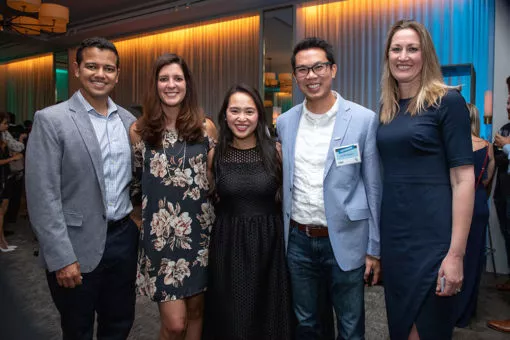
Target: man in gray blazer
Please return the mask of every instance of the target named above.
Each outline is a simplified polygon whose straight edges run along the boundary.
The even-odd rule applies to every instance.
[[[97,339],[126,339],[134,321],[135,287],[138,233],[138,229],[129,217],[132,208],[129,195],[129,187],[131,179],[131,150],[129,140],[129,128],[135,119],[130,113],[114,103],[109,96],[118,80],[119,72],[119,57],[115,46],[108,40],[101,38],[91,38],[83,41],[76,52],[75,73],[81,84],[80,88],[69,100],[36,112],[26,154],[26,187],[28,208],[31,222],[40,244],[40,255],[47,270],[47,279],[52,297],[61,317],[61,325],[64,339],[92,339],[96,312],[98,322]]]
[[[282,145],[283,167],[283,196],[284,234],[287,247],[287,255],[292,285],[294,310],[298,320],[297,339],[322,339],[319,320],[323,314],[318,306],[333,306],[336,313],[339,339],[364,339],[364,283],[373,284],[377,282],[379,274],[379,217],[382,185],[376,139],[378,119],[375,113],[361,106],[343,99],[338,93],[332,90],[332,83],[337,70],[331,45],[320,38],[308,38],[295,45],[291,61],[296,82],[306,98],[303,104],[299,104],[279,117],[277,121],[277,132]],[[331,301],[319,301],[324,295],[320,291],[325,284],[328,288]]]

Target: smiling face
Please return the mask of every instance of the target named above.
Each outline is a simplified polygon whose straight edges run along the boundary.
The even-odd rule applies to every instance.
[[[157,88],[159,97],[163,106],[171,108],[179,107],[184,99],[186,94],[186,82],[182,68],[178,63],[174,63],[163,66],[158,73]]]
[[[405,87],[410,89],[409,93],[414,93],[418,91],[421,81],[421,73],[423,65],[422,52],[419,35],[415,30],[408,28],[396,31],[392,38],[388,53],[389,68],[392,76],[394,77],[398,84],[399,88]]]
[[[234,145],[237,144],[235,139],[247,142],[255,147],[256,141],[255,131],[258,123],[258,112],[254,101],[252,97],[246,93],[240,92],[236,92],[230,96],[228,106],[226,112],[226,118],[227,124],[234,136]]]
[[[326,100],[331,93],[332,85],[332,81],[336,74],[337,66],[334,64],[324,66],[327,68],[322,75],[318,75],[311,70],[310,69],[306,76],[300,77],[295,73],[294,75],[297,83],[300,89],[303,93],[308,101],[315,101]],[[301,67],[306,67],[310,68],[320,63],[328,63],[326,52],[320,48],[312,48],[299,51],[295,56],[296,63],[295,70]]]
[[[88,47],[83,50],[83,58],[79,66],[75,61],[75,75],[79,80],[81,84],[81,92],[85,99],[92,105],[98,101],[107,100],[108,96],[113,90],[118,80],[119,74],[119,70],[116,65],[117,63],[117,57],[114,52],[107,49],[100,49],[96,47]]]

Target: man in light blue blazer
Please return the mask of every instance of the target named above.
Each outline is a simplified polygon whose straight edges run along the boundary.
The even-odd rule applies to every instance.
[[[280,116],[277,121],[277,133],[282,146],[283,166],[283,211],[288,263],[292,282],[294,310],[298,320],[297,339],[321,339],[319,318],[323,314],[317,307],[333,305],[336,314],[339,339],[364,339],[364,283],[373,284],[377,282],[380,270],[379,257],[379,218],[382,186],[378,151],[376,145],[378,119],[375,113],[361,106],[343,99],[338,93],[332,90],[332,83],[337,70],[331,45],[320,38],[308,38],[296,44],[291,61],[295,79],[306,100]],[[332,301],[318,301],[323,294],[318,293],[325,283]]]
[[[104,38],[91,38],[84,40],[77,50],[74,74],[80,82],[80,89],[67,101],[36,112],[26,154],[26,182],[27,200],[30,220],[40,244],[40,255],[47,271],[47,280],[53,300],[60,314],[63,339],[92,340],[96,313],[98,322],[97,339],[126,339],[134,321],[135,293],[138,229],[129,216],[132,209],[129,194],[132,167],[129,129],[135,119],[130,113],[114,103],[109,96],[118,80],[119,70],[119,58],[115,46]]]

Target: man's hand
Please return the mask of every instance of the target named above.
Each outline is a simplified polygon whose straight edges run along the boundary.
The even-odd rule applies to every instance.
[[[504,137],[497,133],[494,139],[494,143],[497,147],[502,148],[504,145],[509,144],[510,144],[510,136]]]
[[[56,271],[56,278],[59,286],[66,288],[74,288],[78,285],[82,285],[82,278],[79,263],[75,262],[67,266]]]
[[[19,142],[23,142],[28,136],[28,135],[27,133],[24,133],[20,134],[19,138]]]
[[[133,206],[133,210],[130,215],[130,217],[132,220],[136,225],[141,232],[142,226],[142,211],[141,206]]]
[[[366,284],[370,286],[375,285],[379,280],[380,275],[381,271],[380,266],[380,260],[375,257],[368,255],[366,255],[366,267],[364,275],[364,279]],[[371,272],[373,272],[373,276],[371,278],[371,282],[369,282]]]

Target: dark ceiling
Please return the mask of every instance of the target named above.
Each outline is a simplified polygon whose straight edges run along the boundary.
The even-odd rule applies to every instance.
[[[36,54],[54,51],[60,51],[76,45],[85,38],[93,36],[103,36],[109,38],[116,38],[159,29],[183,25],[203,20],[264,9],[274,8],[301,1],[277,0],[151,0],[147,1],[133,0],[43,0],[43,2],[51,2],[70,7],[70,19],[67,34],[56,36],[43,35],[35,37],[22,36],[5,31],[0,31],[0,62]],[[15,13],[6,6],[6,0],[0,0],[0,13],[6,17]]]

